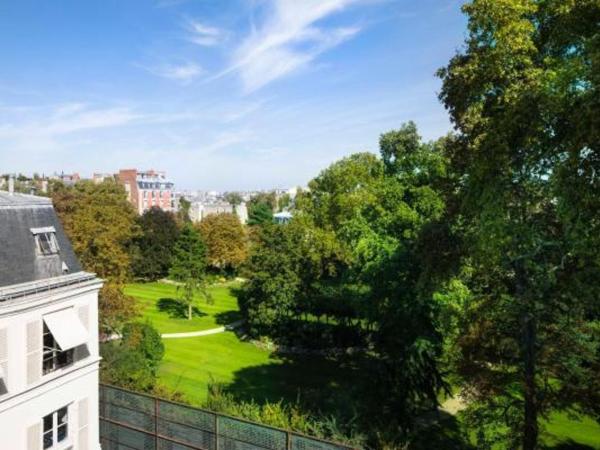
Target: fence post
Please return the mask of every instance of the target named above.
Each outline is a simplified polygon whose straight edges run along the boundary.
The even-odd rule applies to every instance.
[[[286,433],[286,448],[287,450],[291,450],[292,448],[292,437],[290,432],[289,429]]]
[[[155,450],[159,450],[158,439],[158,425],[159,405],[159,401],[157,397],[154,397],[154,424]]]
[[[219,450],[219,433],[218,418],[218,414],[214,413],[214,423],[215,443],[215,450]]]

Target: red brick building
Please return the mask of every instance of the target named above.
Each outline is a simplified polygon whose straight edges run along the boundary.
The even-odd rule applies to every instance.
[[[144,171],[139,171],[136,169],[121,169],[117,176],[118,181],[125,187],[129,200],[137,212],[141,215],[147,210],[154,206],[158,207],[166,211],[172,211],[175,209],[173,203],[174,199],[173,192],[173,188],[174,184],[167,179],[165,172],[160,172],[152,170]]]

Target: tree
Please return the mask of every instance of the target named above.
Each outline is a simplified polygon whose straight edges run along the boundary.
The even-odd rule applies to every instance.
[[[147,323],[129,323],[123,327],[123,334],[120,340],[106,342],[101,345],[102,361],[101,377],[103,382],[120,386],[133,390],[147,392],[152,391],[156,386],[157,372],[164,353],[164,345],[157,330]]]
[[[136,220],[141,234],[134,239],[134,254],[132,264],[134,275],[137,277],[152,280],[156,280],[161,278],[167,276],[171,263],[173,248],[179,234],[179,231],[176,219],[173,213],[166,212],[156,206],[148,210]]]
[[[244,229],[238,218],[235,214],[230,214],[224,213],[222,214],[210,215],[204,218],[198,225],[198,229],[207,248],[207,261],[209,265],[218,270],[229,272],[235,271],[245,260],[247,256],[247,240]]]
[[[508,447],[537,448],[540,422],[552,409],[598,413],[598,359],[597,306],[590,306],[599,295],[597,283],[589,282],[600,274],[598,257],[586,250],[596,245],[598,200],[597,172],[600,168],[598,79],[600,6],[596,0],[564,1],[504,0],[500,2],[479,0],[463,6],[469,20],[469,34],[464,52],[455,56],[440,74],[443,80],[442,98],[458,131],[460,144],[451,156],[453,170],[459,174],[461,206],[457,220],[465,239],[464,280],[471,293],[464,309],[457,367],[464,380],[465,392],[472,402],[469,417],[478,427],[481,446],[502,438]],[[505,426],[506,434],[499,437],[500,424]]]
[[[241,195],[237,192],[229,192],[225,194],[225,200],[233,206],[235,212],[236,207],[242,203],[243,199]]]
[[[131,275],[131,265],[130,246],[133,239],[137,236],[136,215],[126,196],[124,188],[111,179],[99,184],[83,181],[68,187],[59,182],[52,186],[52,197],[56,211],[79,259],[85,270],[96,273],[100,277],[107,280],[99,295],[100,323],[103,331],[110,332],[118,328],[136,314],[134,299],[124,295],[122,288]]]
[[[191,222],[190,213],[191,206],[191,202],[186,199],[182,196],[179,200],[179,206],[177,212],[177,218],[179,223],[183,225]]]
[[[192,309],[196,293],[200,293],[208,303],[212,303],[212,298],[207,290],[205,275],[206,265],[206,248],[199,234],[191,224],[186,224],[181,231],[173,251],[172,265],[169,273],[171,278],[180,283],[178,287],[178,292],[180,295],[180,300],[187,306],[188,314],[188,320],[192,319]]]
[[[249,206],[248,211],[248,225],[252,226],[255,225],[261,225],[268,224],[273,222],[273,213],[272,209],[270,205],[266,203],[256,203]]]

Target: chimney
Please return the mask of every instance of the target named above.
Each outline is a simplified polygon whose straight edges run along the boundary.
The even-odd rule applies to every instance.
[[[14,191],[14,179],[13,175],[11,175],[9,176],[8,187],[8,191],[10,195],[13,195]]]

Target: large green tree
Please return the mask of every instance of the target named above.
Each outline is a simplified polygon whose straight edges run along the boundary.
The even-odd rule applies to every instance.
[[[141,233],[134,240],[134,248],[132,264],[134,275],[137,277],[150,280],[156,280],[161,278],[167,276],[171,263],[173,248],[177,239],[179,234],[179,230],[176,218],[173,213],[164,211],[156,206],[148,210],[136,220]]]
[[[181,231],[173,251],[172,264],[169,273],[170,277],[179,284],[177,289],[182,302],[187,308],[187,319],[191,321],[194,302],[197,294],[201,294],[207,302],[211,302],[212,298],[207,290],[206,277],[206,247],[198,231],[190,224],[186,224]]]
[[[472,403],[469,416],[479,427],[480,446],[499,440],[509,448],[519,445],[528,450],[538,447],[539,423],[553,408],[598,413],[598,308],[598,284],[592,281],[600,276],[597,252],[588,251],[597,244],[600,153],[599,123],[600,3],[596,0],[474,0],[463,7],[468,17],[469,33],[465,47],[440,73],[444,83],[441,96],[457,129],[460,144],[451,156],[462,201],[457,220],[465,237],[465,282],[472,293],[465,306],[459,349],[458,368],[465,381],[465,394]]]

